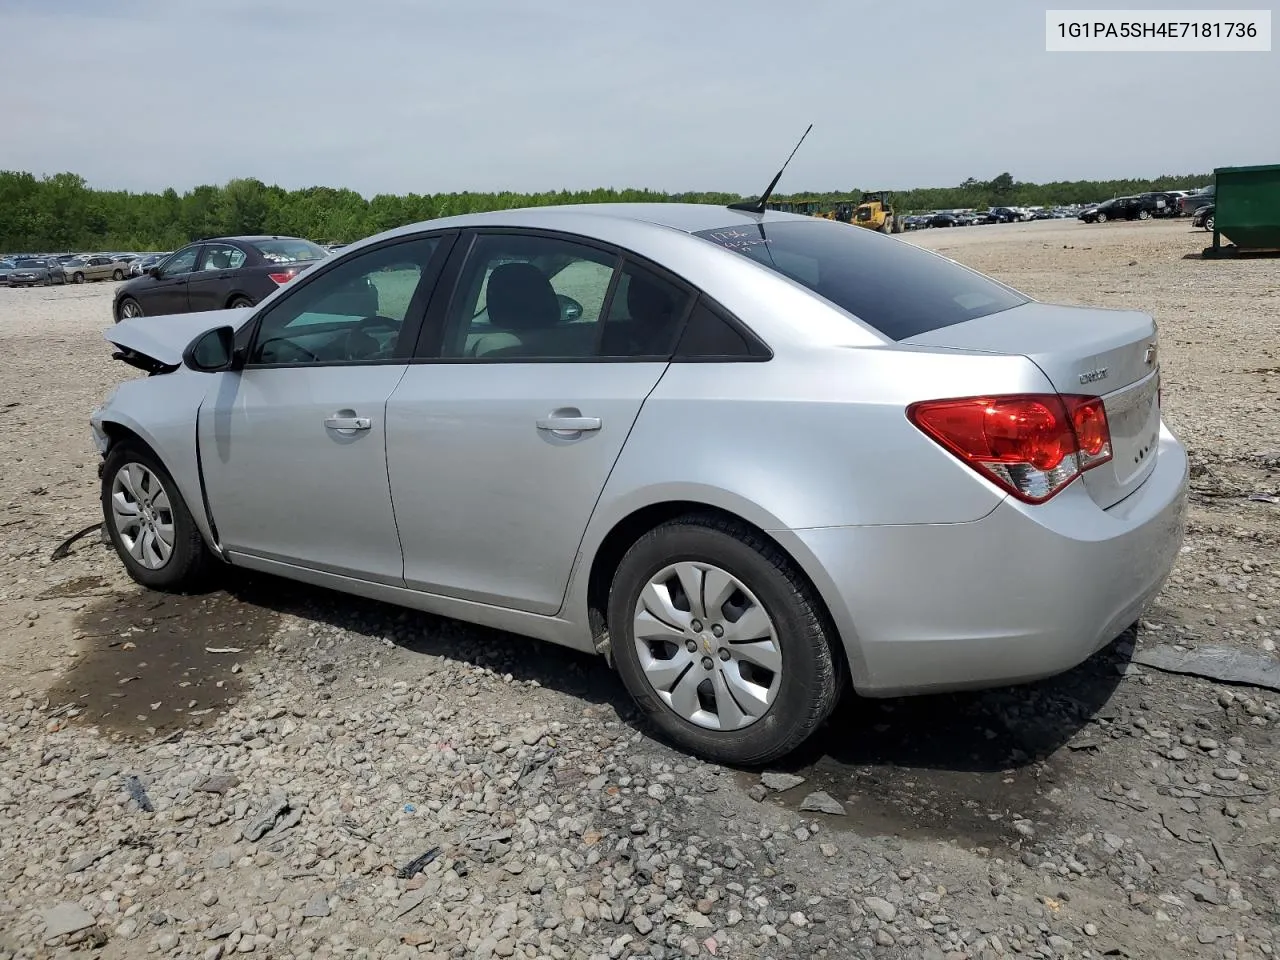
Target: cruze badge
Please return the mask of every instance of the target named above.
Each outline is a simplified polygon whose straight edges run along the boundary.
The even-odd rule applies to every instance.
[[[1108,374],[1108,369],[1104,367],[1084,372],[1078,375],[1080,384],[1089,384],[1106,378]]]

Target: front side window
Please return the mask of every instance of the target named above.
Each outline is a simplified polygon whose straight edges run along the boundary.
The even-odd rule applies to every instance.
[[[189,273],[193,270],[200,248],[197,244],[176,252],[163,266],[161,272],[162,277],[167,277]]]
[[[349,363],[393,359],[402,329],[439,241],[436,237],[418,237],[360,253],[311,279],[283,300],[268,308],[262,317],[249,356],[250,364]]]
[[[513,360],[586,358],[596,355],[600,321],[618,257],[614,254],[560,238],[535,235],[499,234],[478,236],[466,260],[445,327],[441,355],[447,358],[505,359]]]
[[[243,266],[247,258],[245,252],[237,247],[228,244],[216,243],[205,244],[199,270],[207,271],[235,270]]]
[[[1027,298],[975,272],[911,244],[864,230],[852,230],[827,221],[743,224],[699,232],[695,235],[790,278],[866,323],[890,339],[899,340],[1008,309],[1028,302]]]

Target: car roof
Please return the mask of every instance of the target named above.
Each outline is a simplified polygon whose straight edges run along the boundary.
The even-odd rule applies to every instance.
[[[409,224],[387,232],[384,236],[413,233],[428,229],[497,226],[560,228],[570,229],[569,224],[574,220],[579,225],[590,222],[585,218],[616,223],[646,224],[692,234],[699,231],[739,225],[791,220],[811,221],[812,217],[769,210],[762,214],[731,209],[724,205],[672,202],[629,203],[631,202],[570,204],[515,208],[466,214]]]

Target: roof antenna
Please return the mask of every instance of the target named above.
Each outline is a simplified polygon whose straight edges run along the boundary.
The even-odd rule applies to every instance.
[[[814,125],[810,123],[803,135],[767,188],[758,200],[733,203],[728,205],[728,209],[745,211],[762,214],[767,210],[767,203],[787,166]]]

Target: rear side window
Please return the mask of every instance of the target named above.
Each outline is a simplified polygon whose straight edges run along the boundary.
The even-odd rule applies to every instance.
[[[274,238],[253,241],[251,245],[260,253],[267,262],[272,264],[324,259],[328,255],[327,251],[316,244],[298,238]]]
[[[1027,298],[957,264],[905,242],[879,236],[862,227],[826,222],[789,221],[734,226],[697,232],[697,236],[753,260],[797,282],[896,341],[1008,309],[1029,302]]]

